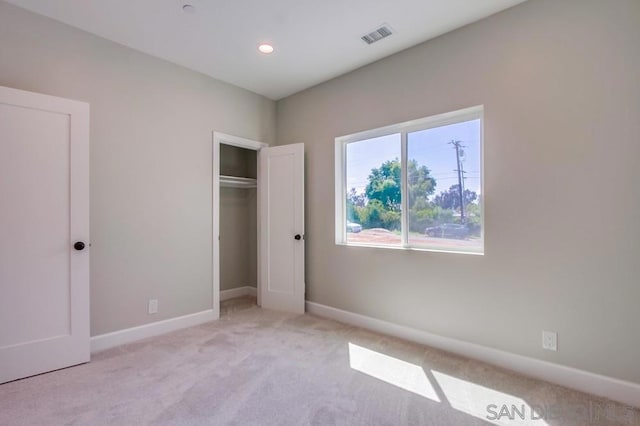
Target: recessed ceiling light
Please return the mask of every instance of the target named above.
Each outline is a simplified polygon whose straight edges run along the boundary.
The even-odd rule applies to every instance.
[[[273,53],[274,49],[272,45],[267,43],[263,43],[258,46],[258,50],[262,53],[266,54],[270,54]]]
[[[195,12],[195,8],[193,5],[189,4],[184,4],[182,8],[183,12],[190,14],[196,13]]]

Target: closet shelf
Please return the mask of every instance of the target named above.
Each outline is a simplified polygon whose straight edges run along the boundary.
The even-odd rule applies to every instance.
[[[253,178],[249,178],[232,176],[228,176],[220,175],[220,186],[222,187],[237,188],[244,189],[257,188],[257,180]]]

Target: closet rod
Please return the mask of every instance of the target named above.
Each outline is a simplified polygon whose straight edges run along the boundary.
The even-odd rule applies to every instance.
[[[248,178],[232,176],[228,176],[220,175],[220,186],[223,187],[235,188],[244,189],[257,188],[257,180],[253,178]]]

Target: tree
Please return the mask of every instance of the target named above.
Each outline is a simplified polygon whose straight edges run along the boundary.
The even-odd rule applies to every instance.
[[[374,199],[375,200],[370,200],[364,208],[359,209],[361,223],[367,228],[382,228],[390,230],[400,230],[401,216],[400,212],[387,209],[380,200]]]
[[[368,179],[368,183],[365,190],[366,197],[369,201],[378,200],[384,208],[393,211],[399,211],[401,204],[401,168],[399,160],[397,159],[386,161],[378,168],[372,169]]]
[[[480,236],[481,234],[481,201],[478,197],[478,203],[468,204],[467,207],[467,221],[466,225],[471,235]]]
[[[347,220],[360,223],[366,228],[384,228],[390,230],[399,230],[401,221],[401,204],[402,200],[401,181],[401,167],[400,160],[396,159],[383,162],[380,167],[372,169],[368,177],[368,183],[363,193],[357,193],[354,187],[348,192],[346,201],[347,213]],[[430,170],[425,166],[420,166],[416,160],[409,160],[407,166],[409,211],[410,217],[410,229],[415,232],[422,232],[425,226],[431,225],[436,221],[443,218],[452,216],[452,212],[439,208],[429,201],[429,197],[436,191],[436,181],[430,174]]]
[[[379,200],[385,208],[394,211],[399,211],[401,204],[401,167],[400,162],[397,158],[385,162],[378,168],[372,169],[368,178],[369,182],[366,188],[365,193],[368,200]],[[426,201],[428,197],[434,193],[436,188],[436,180],[430,174],[430,170],[425,166],[419,166],[416,160],[413,159],[408,161],[408,189],[409,205],[413,205],[419,199]]]
[[[434,200],[435,204],[439,206],[444,209],[460,210],[460,198],[459,185],[456,184],[451,186],[448,191],[443,192],[437,195]],[[465,189],[463,195],[465,207],[470,204],[474,202],[478,197],[476,192]]]
[[[436,189],[436,181],[430,174],[430,170],[425,166],[419,166],[416,160],[413,159],[408,161],[408,168],[407,172],[408,174],[409,206],[413,206],[422,201],[426,202],[428,197],[434,193]]]
[[[351,188],[347,197],[346,204],[346,208],[347,220],[353,222],[362,223],[361,215],[362,209],[366,206],[367,202],[365,194],[358,194],[355,188]]]
[[[351,188],[348,195],[347,194],[348,202],[351,202],[354,206],[359,207],[363,207],[366,205],[367,201],[366,196],[363,194],[359,194],[357,193],[355,188]]]

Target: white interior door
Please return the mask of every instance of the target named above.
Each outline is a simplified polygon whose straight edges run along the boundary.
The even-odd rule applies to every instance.
[[[305,311],[304,255],[304,144],[294,144],[261,149],[259,153],[260,230],[260,283],[261,307],[301,314]]]
[[[0,383],[89,361],[89,112],[89,104],[1,87],[0,88]]]

